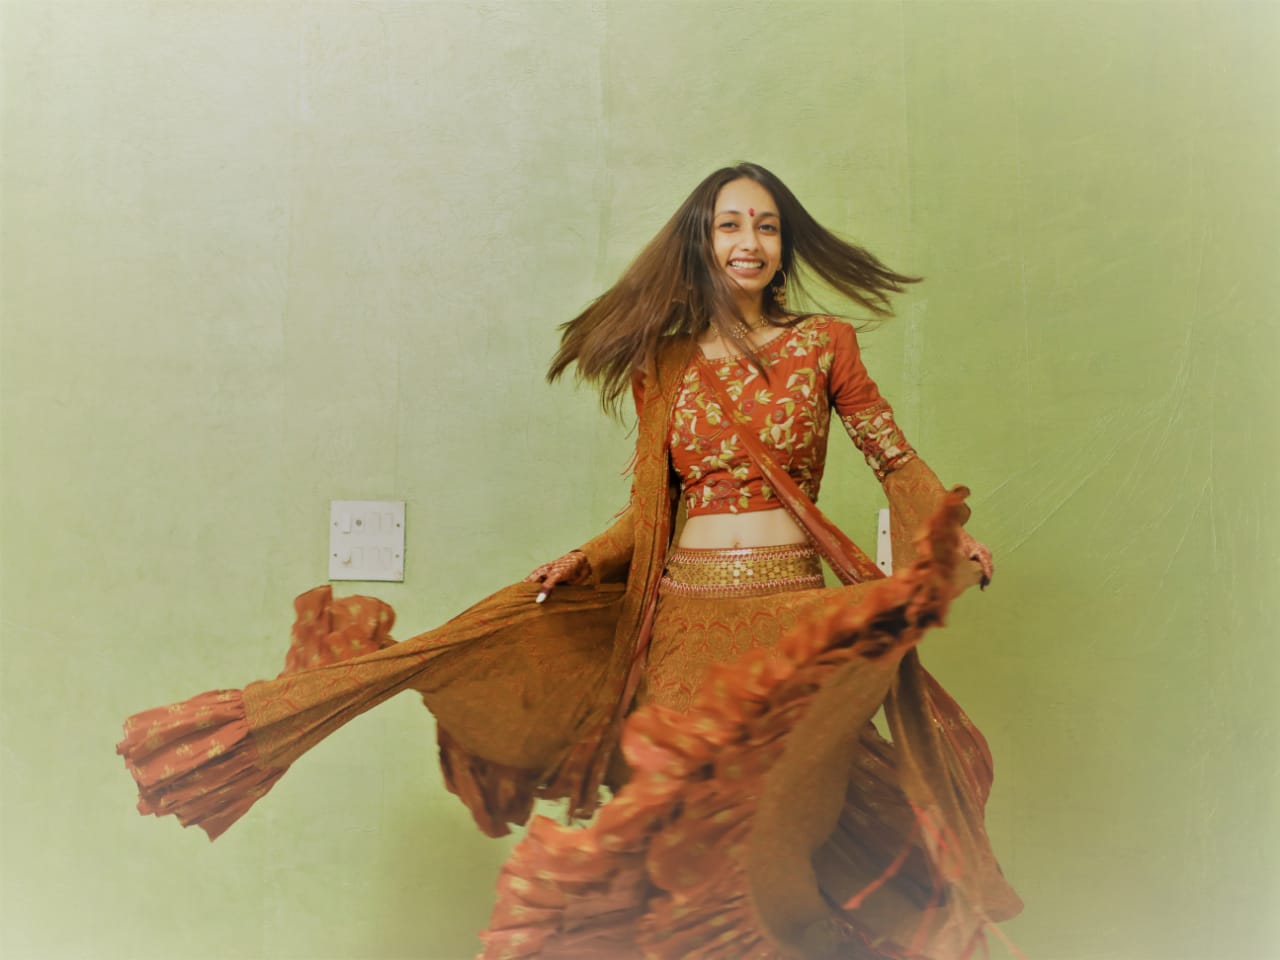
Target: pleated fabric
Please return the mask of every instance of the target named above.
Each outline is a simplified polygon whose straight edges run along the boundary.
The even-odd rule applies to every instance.
[[[1017,912],[1021,904],[998,870],[979,821],[956,824],[948,814],[967,792],[985,802],[991,759],[980,733],[919,665],[913,651],[929,628],[941,624],[955,589],[954,551],[962,502],[954,496],[913,567],[892,579],[849,587],[717,601],[668,595],[660,597],[642,705],[628,718],[621,743],[631,777],[588,827],[567,827],[539,817],[501,872],[499,895],[485,938],[484,960],[607,958],[611,960],[775,960],[796,956],[963,960],[981,947],[992,924]],[[941,740],[956,762],[943,778],[920,775]],[[902,720],[907,701],[929,717],[928,731]],[[884,703],[894,741],[880,735],[871,719]]]
[[[537,798],[564,799],[570,818],[595,817],[585,828],[536,819],[504,869],[484,949],[485,958],[564,957],[720,960],[853,957],[965,960],[994,927],[1021,907],[993,857],[982,819],[993,776],[990,752],[978,730],[921,665],[914,651],[927,630],[940,624],[957,588],[954,565],[965,508],[963,490],[944,495],[935,475],[917,459],[885,477],[884,489],[894,515],[894,551],[903,568],[891,578],[837,589],[755,598],[728,606],[663,597],[658,588],[676,522],[667,440],[673,398],[694,345],[672,342],[645,383],[630,506],[612,528],[583,547],[594,569],[592,585],[558,587],[547,604],[532,602],[539,586],[521,583],[501,590],[437,629],[394,644],[391,608],[368,596],[335,599],[326,585],[299,596],[291,647],[281,676],[236,690],[216,690],[129,717],[118,749],[138,785],[140,813],[169,814],[216,837],[260,800],[296,760],[345,723],[400,691],[415,690],[435,716],[445,780],[491,837],[527,822]],[[870,725],[883,704],[887,737]],[[603,783],[617,788],[603,808]],[[910,537],[925,530],[914,554]]]

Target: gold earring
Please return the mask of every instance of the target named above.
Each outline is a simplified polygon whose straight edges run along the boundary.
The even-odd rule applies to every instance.
[[[784,270],[778,270],[782,275],[782,280],[772,289],[773,297],[778,306],[785,307],[786,303],[787,290],[786,285],[786,275]]]

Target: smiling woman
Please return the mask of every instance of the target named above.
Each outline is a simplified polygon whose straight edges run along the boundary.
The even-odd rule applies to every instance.
[[[490,836],[529,820],[534,798],[567,799],[571,816],[596,818],[585,828],[565,828],[540,817],[503,870],[484,957],[716,958],[847,957],[949,960],[971,956],[992,926],[1021,907],[992,856],[982,823],[992,762],[982,735],[920,664],[914,649],[960,591],[992,576],[990,553],[963,530],[965,489],[946,490],[904,437],[861,360],[854,328],[843,320],[788,309],[788,283],[803,267],[871,313],[888,314],[889,295],[912,281],[819,225],[777,177],[753,163],[719,169],[700,184],[614,286],[565,326],[549,379],[575,365],[612,411],[630,386],[639,423],[631,501],[612,528],[440,627],[397,645],[390,638],[391,610],[372,598],[333,599],[327,586],[300,596],[287,671],[275,680],[201,696],[131,717],[120,750],[140,787],[142,812],[169,813],[216,836],[247,811],[298,757],[348,720],[401,690],[416,689],[436,716],[445,780]],[[832,413],[861,450],[890,502],[897,572],[889,579],[816,509]],[[870,722],[882,707],[893,737],[890,743]],[[824,588],[823,559],[842,585]]]
[[[744,177],[726,184],[718,193],[714,215],[713,255],[739,287],[738,301],[745,314],[755,311],[767,286],[773,283],[781,270],[781,225],[772,196],[760,183]],[[761,325],[762,317],[746,321],[748,331]]]

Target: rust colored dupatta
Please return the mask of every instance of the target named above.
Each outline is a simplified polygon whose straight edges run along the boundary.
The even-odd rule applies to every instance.
[[[664,351],[641,411],[631,502],[621,521],[586,547],[599,581],[591,586],[558,586],[547,604],[533,603],[538,585],[518,583],[497,592],[440,627],[400,643],[391,640],[394,612],[382,601],[358,595],[335,600],[328,585],[309,591],[295,600],[296,619],[285,669],[276,679],[249,684],[244,690],[217,690],[129,717],[118,750],[138,785],[140,813],[177,816],[184,826],[198,825],[215,839],[267,792],[296,759],[342,725],[400,691],[415,689],[435,716],[442,767],[448,787],[466,803],[483,832],[496,837],[528,819],[535,798],[568,799],[572,815],[588,816],[595,807],[642,664],[643,647],[674,518],[664,436],[679,377],[688,359],[689,342],[676,341]],[[625,583],[598,576],[610,571]]]
[[[896,674],[863,670],[867,683],[858,683],[851,672],[812,708],[807,730],[791,739],[799,749],[784,753],[766,781],[767,802],[753,825],[752,888],[758,915],[776,937],[786,943],[804,935],[803,928],[824,915],[810,858],[837,826],[840,802],[849,781],[849,762],[832,761],[845,747],[851,757],[861,716],[881,701],[894,743],[902,789],[913,807],[936,881],[964,899],[970,909],[989,922],[1008,918],[1019,913],[1022,903],[1002,875],[984,829],[984,809],[993,781],[993,761],[985,738],[938,682],[923,667],[913,646],[902,648]],[[828,519],[771,456],[707,359],[698,355],[699,376],[736,427],[738,437],[789,514],[799,523],[838,578],[847,585],[883,577],[867,555]],[[942,503],[941,486],[919,459],[905,465],[911,473],[897,489],[886,484],[892,503],[909,523],[933,512],[920,499]],[[951,498],[956,515],[967,520],[966,488],[956,487]],[[897,543],[912,542],[917,530],[895,531]],[[846,899],[861,904],[875,889],[864,889]],[[834,799],[824,805],[814,798],[825,790]],[[878,888],[900,864],[896,864],[873,885]],[[796,816],[802,807],[810,816]]]

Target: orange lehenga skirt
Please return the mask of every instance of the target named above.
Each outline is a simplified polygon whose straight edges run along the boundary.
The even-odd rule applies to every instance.
[[[911,568],[885,580],[826,590],[815,585],[813,558],[751,558],[766,574],[745,585],[711,583],[677,551],[661,586],[644,679],[622,733],[625,780],[585,827],[536,818],[502,870],[482,957],[557,960],[783,960],[790,957],[959,960],[973,956],[995,923],[1016,913],[1021,904],[1000,873],[980,824],[992,763],[982,736],[918,663],[913,650],[927,628],[941,622],[951,599],[958,503],[950,516],[942,510]],[[533,796],[571,797],[585,762],[574,743],[598,732],[603,702],[591,698],[605,683],[598,630],[568,635],[562,627],[616,614],[617,591],[558,587],[555,604],[533,605],[535,587],[517,584],[434,632],[393,645],[390,608],[369,598],[332,599],[326,587],[301,596],[286,673],[240,691],[217,691],[130,718],[119,749],[139,785],[141,813],[172,813],[216,837],[263,795],[295,759],[338,726],[396,692],[416,689],[437,716],[445,778],[491,835],[527,818]],[[513,643],[511,624],[527,625],[536,638]],[[871,721],[883,706],[892,743]],[[539,769],[527,766],[530,756],[556,758]]]

